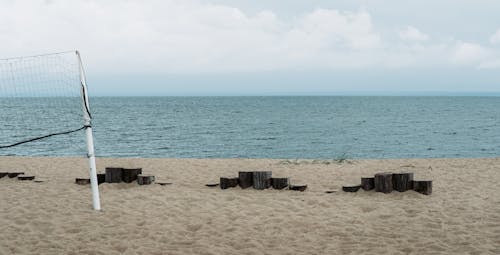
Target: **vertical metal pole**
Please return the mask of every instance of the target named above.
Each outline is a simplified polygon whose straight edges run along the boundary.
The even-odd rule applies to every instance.
[[[78,58],[80,73],[80,77],[82,93],[83,108],[84,118],[84,124],[86,127],[86,134],[88,154],[89,164],[89,169],[91,184],[92,198],[92,202],[94,210],[101,210],[100,199],[98,187],[97,175],[95,157],[94,151],[93,134],[91,124],[91,118],[89,105],[88,101],[88,97],[86,81],[83,66],[80,55],[78,51],[75,52]]]

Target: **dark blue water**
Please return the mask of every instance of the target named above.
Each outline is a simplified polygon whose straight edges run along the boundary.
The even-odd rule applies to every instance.
[[[101,97],[91,98],[96,150],[97,156],[130,157],[237,158],[310,158],[333,159],[346,156],[350,158],[467,157],[500,157],[500,97]],[[31,115],[33,105],[25,98],[22,108],[11,107],[12,102],[0,101],[2,124],[0,131],[2,145],[30,136],[81,126],[81,105],[72,106],[76,112],[68,111],[70,103],[58,101],[59,107],[52,106],[44,108],[37,105],[35,110],[49,113],[42,121]],[[0,149],[0,155],[40,155],[57,156],[85,154],[84,133],[80,132],[72,135],[56,137],[7,149]],[[17,118],[15,127],[11,126],[13,115]],[[22,123],[29,123],[25,128],[20,127]]]

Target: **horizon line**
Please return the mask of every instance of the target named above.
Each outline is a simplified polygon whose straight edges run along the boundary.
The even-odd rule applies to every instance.
[[[455,96],[460,97],[465,97],[469,96],[472,97],[476,96],[485,97],[500,97],[500,91],[478,91],[462,92],[440,91],[403,92],[391,91],[382,91],[378,92],[374,91],[354,92],[347,92],[299,92],[295,93],[293,92],[283,93],[279,92],[273,93],[181,93],[177,92],[171,93],[141,94],[125,93],[121,94],[99,93],[89,93],[93,97],[262,97],[271,96],[269,97],[282,96],[284,97],[289,96],[353,96],[385,96],[389,97],[394,96],[406,96],[410,97],[415,96],[433,96],[437,97],[441,96],[446,97],[451,97]]]

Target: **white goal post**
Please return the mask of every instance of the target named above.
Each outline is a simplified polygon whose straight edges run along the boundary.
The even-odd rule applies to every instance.
[[[80,54],[77,50],[75,52],[77,56],[78,60],[80,75],[80,79],[82,91],[82,95],[84,123],[86,132],[87,146],[88,153],[87,156],[89,160],[89,169],[91,185],[92,195],[92,201],[94,210],[101,210],[99,193],[98,186],[97,174],[94,149],[93,135],[91,123],[91,119],[90,108],[88,98],[88,92],[86,82],[85,73],[82,62]]]

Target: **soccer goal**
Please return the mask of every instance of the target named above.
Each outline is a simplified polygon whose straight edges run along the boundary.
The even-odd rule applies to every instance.
[[[92,202],[94,210],[100,210],[100,202],[97,179],[92,126],[92,115],[90,109],[84,68],[78,50],[50,54],[22,57],[0,59],[0,155],[7,156],[66,156],[81,153],[86,153],[89,161],[89,168],[92,196]]]

